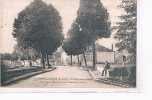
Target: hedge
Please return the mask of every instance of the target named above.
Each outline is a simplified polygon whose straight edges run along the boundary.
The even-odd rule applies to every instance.
[[[127,67],[118,67],[112,68],[109,72],[109,74],[110,78],[117,79],[123,78],[121,79],[125,82],[126,82],[132,86],[134,86],[135,88],[136,84],[136,66],[131,66]]]

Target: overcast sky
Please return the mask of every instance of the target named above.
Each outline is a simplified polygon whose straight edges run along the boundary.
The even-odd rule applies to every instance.
[[[11,34],[12,32],[12,28],[14,20],[17,16],[18,13],[23,10],[26,6],[30,4],[32,0],[0,0],[0,7],[2,7],[0,10],[0,29],[1,27],[0,34],[0,52],[12,52],[13,50],[13,48],[16,43]],[[48,4],[50,4],[51,3],[59,12],[62,18],[63,25],[64,29],[64,34],[66,34],[66,33],[70,27],[74,19],[76,18],[77,12],[79,5],[79,0],[42,0],[44,1]],[[119,0],[101,0],[101,1],[106,8],[107,8],[109,13],[110,13],[110,19],[112,23],[113,26],[117,20],[118,21],[117,15],[118,16],[123,13],[121,9],[117,7],[120,3]],[[114,41],[115,40],[111,38],[109,39],[102,39],[98,42],[101,42],[99,43],[109,48]]]

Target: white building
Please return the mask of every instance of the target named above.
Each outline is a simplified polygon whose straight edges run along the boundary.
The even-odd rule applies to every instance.
[[[97,63],[105,63],[105,61],[107,61],[111,63],[114,63],[115,59],[115,51],[114,53],[113,49],[110,49],[98,44],[96,44],[96,59]],[[92,66],[93,56],[92,47],[89,47],[87,51],[86,52],[86,58],[89,65],[91,64]]]
[[[97,64],[101,64],[106,62],[104,61],[107,61],[111,63],[114,63],[115,61],[115,51],[114,53],[113,49],[110,49],[98,44],[96,44],[96,58]],[[86,58],[88,66],[91,66],[93,62],[93,56],[92,47],[90,47],[92,46],[88,47],[87,51],[85,53]],[[78,62],[78,57],[77,56],[73,56],[72,58],[73,64],[77,64]],[[85,65],[83,55],[79,55],[79,60],[81,61],[82,65]],[[70,65],[71,57],[70,56],[67,57],[69,63]]]

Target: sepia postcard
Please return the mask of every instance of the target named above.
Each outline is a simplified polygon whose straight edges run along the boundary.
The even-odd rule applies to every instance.
[[[126,90],[125,92],[134,91],[138,88],[137,73],[136,75],[137,67],[137,28],[137,0],[1,0],[0,3],[0,92],[72,92],[118,92]]]

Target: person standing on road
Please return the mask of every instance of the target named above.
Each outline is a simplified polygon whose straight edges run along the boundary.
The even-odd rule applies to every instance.
[[[102,76],[107,76],[108,71],[110,68],[110,63],[107,61],[106,60],[103,71],[102,72]]]

